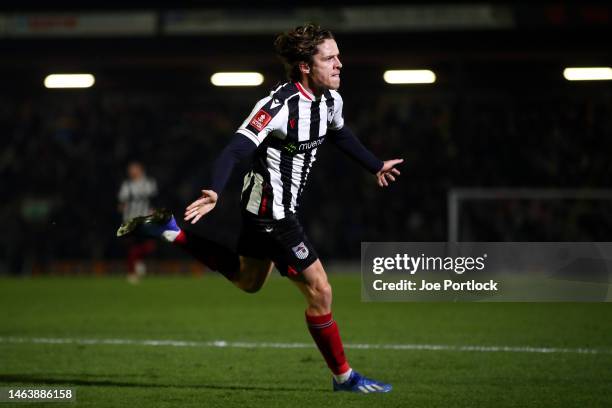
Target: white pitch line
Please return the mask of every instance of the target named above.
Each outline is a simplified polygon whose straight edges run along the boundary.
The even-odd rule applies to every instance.
[[[253,349],[258,348],[291,349],[314,348],[314,344],[308,343],[251,342],[236,342],[220,340],[201,342],[203,341],[157,340],[113,339],[50,338],[28,337],[0,337],[0,343],[25,344],[66,344],[89,345],[127,345],[150,346],[185,347],[241,348]],[[612,349],[572,348],[539,347],[525,346],[493,346],[422,344],[345,344],[344,348],[350,349],[412,350],[468,352],[500,352],[523,353],[546,353],[601,354],[612,354]]]

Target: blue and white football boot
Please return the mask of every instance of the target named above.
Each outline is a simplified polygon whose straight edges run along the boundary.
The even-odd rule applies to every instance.
[[[180,230],[171,212],[165,209],[160,209],[147,216],[142,216],[133,218],[121,224],[116,233],[117,238],[133,234],[140,236],[155,238],[170,242],[179,234]]]
[[[363,376],[353,370],[348,380],[342,383],[339,383],[333,378],[333,391],[343,391],[368,394],[366,393],[386,393],[392,391],[392,385],[380,382]]]

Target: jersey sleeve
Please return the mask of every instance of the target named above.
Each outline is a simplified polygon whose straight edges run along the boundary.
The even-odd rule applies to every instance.
[[[343,100],[338,92],[332,91],[331,94],[334,100],[334,106],[333,115],[330,124],[328,125],[328,129],[333,130],[337,130],[341,129],[344,125],[343,108]]]
[[[245,135],[241,133],[237,133],[229,144],[224,149],[215,162],[213,169],[213,174],[212,178],[211,189],[219,195],[222,193],[235,165],[243,159],[253,154],[256,149],[256,145],[249,141]]]
[[[257,102],[253,110],[236,132],[248,137],[257,146],[273,131],[278,129],[286,123],[288,115],[288,109],[286,104],[269,96]]]

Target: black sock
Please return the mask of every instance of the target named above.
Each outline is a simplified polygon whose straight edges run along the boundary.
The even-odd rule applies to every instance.
[[[173,242],[212,270],[219,272],[229,280],[234,281],[238,276],[240,268],[240,259],[238,253],[223,245],[197,235],[192,232],[182,230]]]

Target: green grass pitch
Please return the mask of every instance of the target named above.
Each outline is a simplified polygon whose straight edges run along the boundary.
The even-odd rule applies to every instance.
[[[69,387],[77,389],[77,402],[41,406],[99,407],[401,407],[612,407],[612,303],[361,303],[359,275],[329,274],[334,291],[334,313],[345,344],[411,344],[457,346],[548,347],[552,352],[435,350],[346,348],[350,364],[363,374],[392,383],[395,389],[389,394],[357,395],[331,392],[331,378],[315,346],[300,348],[246,348],[205,346],[206,342],[217,340],[237,342],[313,343],[304,324],[304,303],[300,293],[286,280],[274,276],[258,294],[244,294],[212,273],[201,278],[181,277],[147,277],[138,287],[127,284],[123,278],[66,277],[24,279],[0,278],[0,387]],[[35,343],[34,338],[61,339],[120,339],[119,344]],[[142,340],[196,341],[192,346],[147,345]],[[19,403],[14,406],[38,406],[42,403]],[[574,349],[587,349],[588,353],[577,353]],[[12,405],[0,402],[0,408]]]

